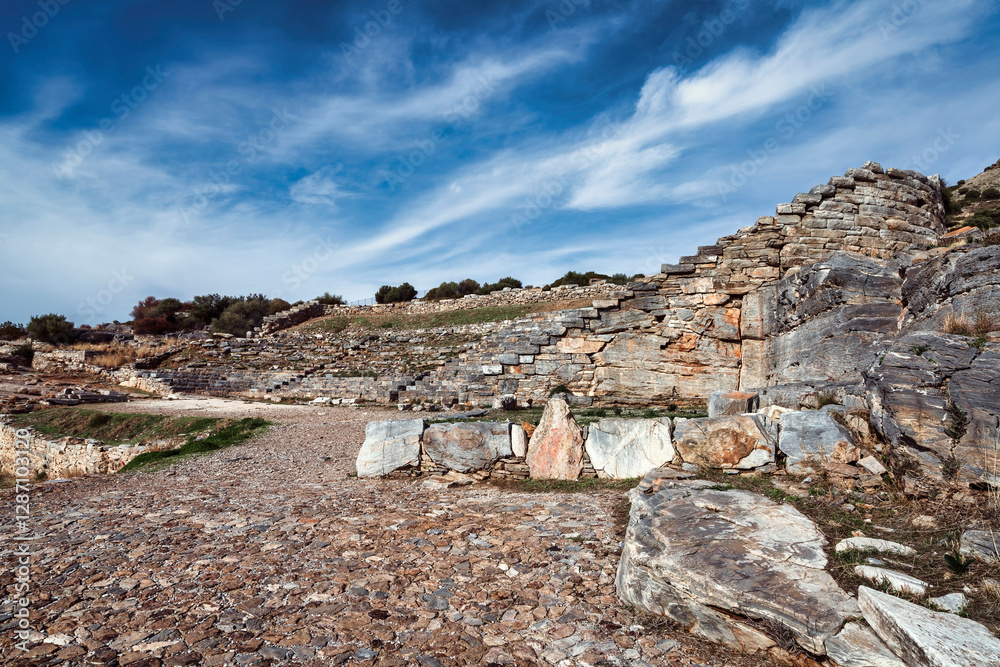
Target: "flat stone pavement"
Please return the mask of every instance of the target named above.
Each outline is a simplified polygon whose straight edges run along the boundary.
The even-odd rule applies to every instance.
[[[32,486],[30,523],[38,537],[31,543],[31,636],[28,653],[14,648],[14,489],[0,491],[4,602],[0,610],[0,663],[23,665],[372,665],[554,664],[559,665],[757,665],[756,660],[703,644],[624,607],[616,598],[614,582],[622,535],[623,493],[571,494],[508,493],[487,485],[455,490],[423,490],[417,482],[357,480],[349,477],[369,419],[390,418],[389,413],[341,408],[294,407],[219,401],[145,401],[103,409],[238,416],[257,413],[280,423],[252,442],[150,474],[97,476]]]

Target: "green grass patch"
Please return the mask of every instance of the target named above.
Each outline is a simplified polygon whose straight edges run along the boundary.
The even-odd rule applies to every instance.
[[[339,333],[351,327],[365,330],[388,329],[411,330],[484,323],[520,319],[533,312],[538,312],[539,305],[512,305],[422,314],[391,313],[349,317],[339,316],[320,319],[303,326],[303,330],[330,333]]]
[[[626,491],[635,488],[642,478],[636,478],[619,480],[592,478],[574,480],[546,480],[536,479],[514,480],[497,480],[490,483],[507,491],[533,493],[592,493],[606,491]]]
[[[120,473],[151,472],[189,457],[210,453],[243,443],[270,425],[269,421],[258,418],[244,418],[228,424],[201,440],[190,437],[185,445],[175,449],[145,453],[135,457],[119,471]]]
[[[111,445],[134,444],[175,437],[185,434],[209,431],[219,423],[221,419],[198,417],[170,417],[164,415],[113,413],[67,406],[56,406],[13,417],[15,424],[21,427],[30,427],[51,438],[74,437],[96,439]]]

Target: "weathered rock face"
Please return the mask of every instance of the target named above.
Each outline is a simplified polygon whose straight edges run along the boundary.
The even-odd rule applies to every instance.
[[[599,475],[617,479],[637,478],[673,460],[676,454],[671,438],[671,425],[669,419],[603,419],[590,427],[585,446],[593,466]]]
[[[433,424],[427,428],[423,435],[424,450],[434,463],[462,473],[489,468],[497,459],[512,456],[511,423],[475,422],[450,424]]]
[[[943,330],[946,319],[950,316],[963,316],[973,321],[977,314],[984,311],[996,315],[1000,306],[1000,248],[970,246],[950,251],[940,257],[919,264],[907,270],[905,281],[902,288],[907,305],[905,324],[907,331],[924,330]]]
[[[839,667],[909,667],[900,660],[889,649],[872,631],[856,623],[848,623],[841,632],[827,640],[826,645],[828,657]]]
[[[377,421],[368,423],[366,430],[366,437],[358,455],[356,466],[359,477],[384,476],[396,470],[420,465],[421,438],[424,428],[423,419],[410,420]]]
[[[557,396],[549,400],[538,426],[529,440],[527,458],[531,478],[539,479],[558,479],[569,480],[579,478],[583,467],[583,446],[584,440],[582,431],[575,421],[565,400]]]
[[[734,416],[754,412],[759,408],[760,399],[758,394],[738,391],[716,391],[710,395],[708,403],[708,417],[713,418],[727,416]]]
[[[987,563],[996,564],[1000,563],[1000,535],[990,531],[984,531],[968,530],[963,533],[960,540],[960,552],[964,555]]]
[[[1000,641],[983,625],[950,613],[934,612],[901,599],[861,586],[859,590],[858,602],[865,619],[883,641],[908,665],[916,667],[964,667],[972,665],[995,665],[1000,655]]]
[[[988,345],[982,350],[972,346],[972,340],[966,337],[932,332],[920,332],[899,338],[865,374],[868,401],[872,408],[872,420],[877,431],[900,451],[917,461],[923,473],[937,479],[952,478],[967,485],[995,480],[998,433],[997,421],[1000,416],[1000,346]]]
[[[761,414],[753,414],[718,418],[676,419],[674,423],[674,437],[675,445],[686,463],[713,468],[730,469],[751,469],[774,462],[778,441],[778,426]]]
[[[859,614],[857,605],[826,572],[825,538],[815,525],[792,507],[749,492],[714,490],[708,482],[668,480],[652,471],[630,495],[632,508],[617,578],[617,589],[622,600],[651,613],[667,616],[700,637],[752,652],[770,648],[775,643],[760,631],[739,621],[739,616],[770,621],[792,631],[801,646],[815,655],[825,655],[825,639],[840,630],[846,620]]]
[[[902,281],[896,264],[845,253],[836,253],[826,261],[805,266],[776,282],[745,296],[741,332],[743,336],[743,366],[739,388],[746,390],[777,385],[801,385],[799,393],[832,384],[859,383],[860,374],[877,358],[876,353],[897,331],[902,305]],[[798,402],[785,407],[799,408]]]
[[[779,449],[786,457],[786,469],[793,474],[805,474],[821,473],[827,463],[849,463],[858,460],[858,451],[853,442],[853,437],[847,429],[832,418],[829,413],[822,411],[785,412],[781,417],[780,428]]]

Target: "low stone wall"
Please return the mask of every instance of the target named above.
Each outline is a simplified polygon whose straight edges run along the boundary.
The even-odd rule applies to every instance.
[[[409,315],[431,314],[481,308],[524,305],[576,299],[590,299],[603,298],[611,292],[621,288],[617,285],[603,283],[587,286],[560,286],[544,292],[542,288],[522,289],[509,288],[486,295],[470,295],[457,299],[445,299],[437,301],[424,301],[420,300],[395,304],[376,304],[369,306],[344,306],[324,305],[314,301],[307,302],[271,316],[266,317],[262,326],[255,329],[255,334],[266,336],[318,317],[327,316],[353,317],[392,314]]]
[[[10,424],[0,422],[0,470],[6,475],[21,477],[17,472],[26,468],[30,479],[50,479],[72,477],[90,474],[104,474],[116,472],[136,456],[146,452],[174,448],[178,443],[171,441],[161,441],[144,445],[131,445],[111,446],[98,441],[75,438],[64,438],[52,441],[32,429],[19,429]],[[23,466],[20,460],[27,454],[27,465]]]
[[[39,371],[70,370],[81,371],[96,369],[91,363],[99,353],[87,350],[56,350],[47,352],[36,351],[31,365],[33,369]]]

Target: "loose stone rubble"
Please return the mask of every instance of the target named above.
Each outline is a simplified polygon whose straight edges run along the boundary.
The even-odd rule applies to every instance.
[[[208,416],[262,416],[278,423],[252,442],[152,474],[85,477],[32,486],[32,637],[27,654],[17,653],[14,664],[117,664],[133,667],[188,665],[461,665],[465,664],[616,665],[756,665],[737,654],[717,651],[687,636],[671,637],[617,602],[614,583],[622,537],[615,517],[619,492],[529,495],[480,485],[456,489],[426,489],[413,480],[365,480],[349,477],[367,423],[386,414],[338,408],[245,405],[197,409]],[[16,623],[9,596],[0,601],[0,655],[10,656]],[[115,407],[140,412],[178,410],[184,402],[145,402]],[[17,531],[11,512],[0,515],[0,539],[5,546]],[[0,586],[13,591],[12,571],[2,569]],[[13,489],[0,492],[11,503]]]

